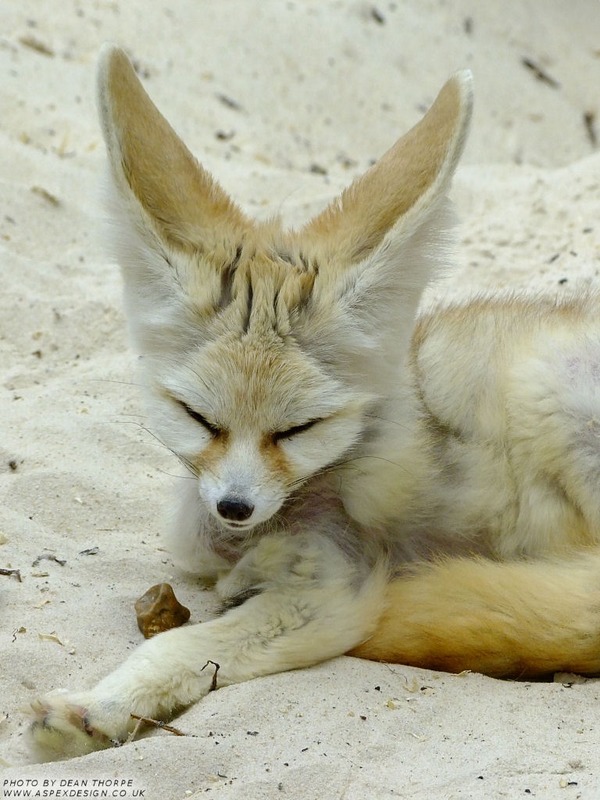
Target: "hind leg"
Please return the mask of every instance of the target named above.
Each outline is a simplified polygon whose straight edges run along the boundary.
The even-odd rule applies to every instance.
[[[512,371],[507,392],[507,446],[517,488],[520,495],[519,511],[514,530],[506,534],[503,554],[508,556],[516,554],[539,555],[600,543],[600,343],[573,331],[567,340],[556,340],[547,333],[535,357],[519,362]]]

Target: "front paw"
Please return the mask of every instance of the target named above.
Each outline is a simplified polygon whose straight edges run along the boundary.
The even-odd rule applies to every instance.
[[[32,703],[30,711],[32,721],[30,730],[35,749],[42,760],[68,758],[86,754],[96,750],[119,745],[127,738],[129,718],[124,719],[95,703],[91,693],[71,693],[62,689],[48,694]]]

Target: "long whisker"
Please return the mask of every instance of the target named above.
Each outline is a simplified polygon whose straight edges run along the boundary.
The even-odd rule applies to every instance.
[[[392,419],[379,415],[371,413],[364,414],[365,418],[372,419],[383,422],[390,425],[393,425],[401,429],[410,432],[414,429],[410,425],[396,419]]]
[[[154,439],[161,447],[165,449],[177,458],[186,468],[193,475],[179,476],[173,476],[185,478],[197,477],[198,471],[194,464],[184,456],[167,445],[150,429],[140,422],[133,420],[123,420],[119,421],[114,421],[114,424],[133,425],[137,427]]]

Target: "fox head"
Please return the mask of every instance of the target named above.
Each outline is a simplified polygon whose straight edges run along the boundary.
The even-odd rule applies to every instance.
[[[447,225],[445,195],[463,145],[471,109],[470,73],[459,73],[446,84],[426,116],[343,194],[300,230],[284,230],[278,220],[258,224],[247,217],[194,158],[147,96],[124,52],[109,45],[102,53],[99,70],[99,108],[110,164],[109,206],[113,224],[113,246],[124,275],[126,308],[133,341],[142,359],[155,432],[197,478],[200,498],[212,516],[229,529],[246,530],[273,517],[297,487],[315,475],[351,457],[372,432],[377,407],[400,385],[419,298],[439,261]]]

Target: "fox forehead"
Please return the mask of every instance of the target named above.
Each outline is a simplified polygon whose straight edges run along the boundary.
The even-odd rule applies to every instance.
[[[290,333],[292,316],[309,301],[319,269],[317,258],[302,251],[292,235],[282,233],[277,221],[261,226],[265,236],[245,236],[221,241],[220,246],[206,249],[200,247],[188,253],[174,252],[172,261],[179,283],[191,304],[210,327],[209,335],[213,337],[228,331],[243,335],[253,330],[263,332],[273,329],[281,337]]]

